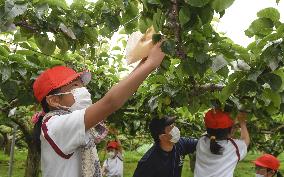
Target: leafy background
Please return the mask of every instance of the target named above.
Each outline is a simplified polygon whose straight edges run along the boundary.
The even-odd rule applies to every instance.
[[[57,65],[67,65],[79,71],[87,69],[93,73],[93,78],[88,87],[92,94],[94,102],[99,99],[130,69],[125,64],[123,51],[126,44],[126,37],[119,38],[117,46],[110,46],[110,40],[115,31],[125,36],[137,30],[144,32],[151,26],[166,39],[161,48],[166,54],[166,58],[159,69],[150,75],[127,104],[108,119],[107,124],[120,132],[119,137],[127,150],[135,150],[142,144],[151,142],[147,129],[148,123],[154,116],[173,115],[178,116],[178,124],[184,135],[198,137],[204,132],[203,121],[203,113],[211,107],[219,107],[232,113],[233,118],[240,109],[249,113],[248,125],[252,139],[250,150],[264,151],[278,156],[283,150],[284,119],[282,115],[284,111],[284,80],[283,59],[284,45],[283,41],[284,33],[284,24],[280,20],[280,14],[277,9],[268,7],[258,12],[257,17],[245,32],[248,37],[255,38],[253,42],[246,48],[236,44],[232,40],[216,31],[213,25],[217,18],[222,18],[226,10],[233,4],[234,0],[114,0],[91,2],[80,0],[75,0],[69,7],[64,0],[0,0],[0,69],[1,87],[0,98],[0,138],[4,147],[9,145],[7,136],[11,133],[13,125],[18,125],[19,129],[17,136],[22,139],[16,145],[28,149],[25,176],[39,176],[39,154],[32,153],[35,145],[32,139],[32,124],[29,119],[36,111],[40,111],[40,106],[36,103],[32,93],[32,84],[35,78],[45,69]],[[9,112],[16,107],[16,113],[9,116]]]

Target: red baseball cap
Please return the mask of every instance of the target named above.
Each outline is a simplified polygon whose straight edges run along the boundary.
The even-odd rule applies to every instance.
[[[222,111],[218,109],[210,109],[205,115],[204,122],[205,120],[205,126],[208,128],[217,129],[221,128],[222,129],[232,127],[234,123],[232,119],[230,118],[229,114]]]
[[[107,149],[110,148],[118,149],[118,145],[119,146],[117,142],[115,141],[110,141],[107,145]]]
[[[266,154],[262,155],[262,156],[258,158],[254,161],[253,162],[255,165],[267,168],[274,170],[278,170],[280,166],[280,162],[277,158],[272,155],[268,154]]]
[[[58,88],[63,86],[69,83],[75,79],[79,77],[81,77],[81,79],[84,85],[86,85],[90,82],[91,78],[91,73],[86,71],[87,72],[82,72],[78,73],[72,69],[68,67],[64,66],[56,66],[54,67],[46,70],[39,75],[35,81],[33,85],[33,87],[34,95],[39,102],[41,102],[44,97],[51,91]]]

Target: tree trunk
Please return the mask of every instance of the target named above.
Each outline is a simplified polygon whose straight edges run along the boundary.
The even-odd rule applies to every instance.
[[[39,176],[40,168],[40,153],[38,152],[34,143],[31,143],[28,147],[28,155],[26,161],[25,177],[37,177]]]
[[[4,148],[4,136],[0,131],[0,146],[1,150],[3,146]]]
[[[10,139],[8,134],[5,134],[4,137],[4,154],[9,155],[10,155],[11,145],[11,139]]]

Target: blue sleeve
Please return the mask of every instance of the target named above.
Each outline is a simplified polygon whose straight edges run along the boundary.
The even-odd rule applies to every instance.
[[[184,155],[191,153],[194,153],[196,151],[196,147],[198,142],[198,139],[192,138],[184,138],[182,137],[179,141],[179,143],[183,150]]]
[[[155,160],[153,158],[153,153],[154,149],[153,147],[149,149],[140,160],[138,163],[137,168],[135,170],[133,177],[155,177],[155,170],[152,169],[155,169]]]
[[[154,177],[154,171],[156,170],[153,170],[153,166],[149,163],[151,162],[143,161],[139,161],[136,169],[134,173],[133,177]]]

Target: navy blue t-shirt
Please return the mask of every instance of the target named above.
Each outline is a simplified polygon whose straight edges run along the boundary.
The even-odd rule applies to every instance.
[[[170,152],[166,152],[161,149],[159,145],[155,144],[151,147],[141,159],[138,163],[137,167],[134,173],[133,177],[181,177],[181,174],[185,155],[195,152],[197,143],[198,141],[197,139],[189,138],[180,138],[180,139],[174,146],[172,151]]]

